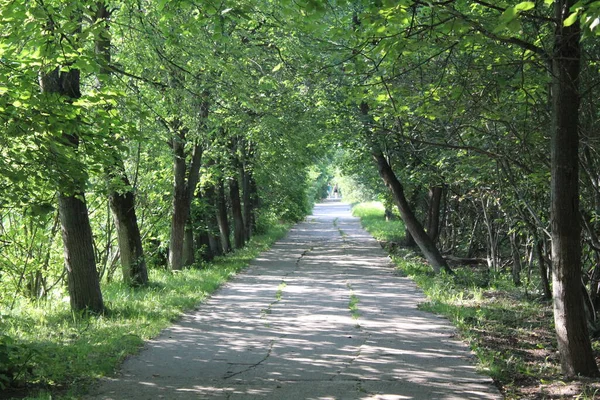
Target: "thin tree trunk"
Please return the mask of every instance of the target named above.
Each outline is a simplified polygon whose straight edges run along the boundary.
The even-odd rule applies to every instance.
[[[218,182],[215,201],[217,221],[220,233],[221,246],[224,253],[231,252],[230,231],[227,213],[227,207],[225,198],[225,194],[224,185],[222,179]]]
[[[549,281],[548,276],[548,269],[546,265],[544,256],[543,251],[543,241],[538,239],[536,242],[536,256],[538,260],[538,263],[543,293],[543,297],[546,301],[552,299],[552,292]]]
[[[407,225],[405,223],[405,233],[404,231],[405,236],[404,240],[403,245],[407,247],[413,248],[417,246],[417,244],[409,229]]]
[[[257,197],[256,184],[252,176],[251,162],[254,156],[254,147],[252,143],[249,143],[248,146],[242,146],[243,153],[241,166],[240,170],[241,172],[243,211],[243,217],[245,229],[245,238],[247,242],[254,235],[255,228],[255,217],[254,212],[256,205],[256,195]]]
[[[371,142],[372,155],[378,167],[379,174],[384,182],[391,192],[401,217],[410,233],[419,247],[421,251],[436,273],[443,271],[449,273],[453,273],[437,248],[435,244],[427,234],[413,212],[405,196],[403,186],[397,178],[384,155],[376,142],[371,137],[368,131],[369,111],[369,105],[363,101],[360,105],[360,113]]]
[[[580,45],[580,29],[578,21],[569,26],[564,26],[564,21],[571,13],[570,9],[575,4],[575,0],[555,0],[556,26],[553,61],[552,59],[553,79],[552,91],[554,123],[551,145],[551,216],[554,316],[562,372],[566,377],[587,376],[598,376],[599,372],[593,355],[588,331],[581,287],[581,226],[579,212],[579,157],[578,152],[579,142],[578,129],[579,107],[580,100],[578,92],[581,54]]]
[[[177,136],[173,138],[172,142],[174,182],[174,190],[172,202],[172,208],[169,251],[169,265],[172,270],[181,270],[184,264],[183,253],[185,225],[189,214],[189,206],[188,191],[186,185],[186,172],[187,168],[186,164],[184,148],[185,144],[185,130],[180,128]]]
[[[237,178],[232,178],[229,182],[229,191],[232,209],[233,224],[234,230],[234,245],[236,249],[240,249],[244,247],[245,243],[245,230],[242,212],[240,197],[239,184]]]
[[[221,245],[217,215],[215,203],[216,203],[216,194],[214,184],[209,184],[205,187],[204,196],[208,205],[208,209],[204,216],[206,220],[208,240],[208,245],[210,250],[209,254],[213,256],[219,256],[223,254],[223,249]]]
[[[430,264],[437,274],[443,270],[450,273],[452,272],[444,259],[432,240],[427,234],[411,209],[405,197],[403,187],[393,172],[383,154],[380,150],[374,149],[373,154],[377,164],[380,175],[387,187],[391,190],[402,219],[411,235]]]
[[[250,173],[243,167],[241,168],[242,184],[243,212],[243,221],[245,228],[245,240],[249,241],[253,233],[254,228],[252,224],[253,217],[252,216],[253,211],[252,190],[251,182],[252,178]]]
[[[518,287],[521,286],[521,276],[522,266],[521,257],[519,251],[519,243],[518,238],[514,232],[510,236],[511,247],[512,251],[513,262],[512,273],[513,281],[514,285]]]
[[[439,235],[440,217],[441,201],[444,190],[442,186],[436,186],[431,188],[430,187],[429,196],[428,219],[427,233],[431,239],[435,242],[437,241]]]
[[[207,205],[204,197],[202,191],[198,190],[196,194],[197,203],[201,205],[202,213],[195,213],[190,217],[190,221],[195,228],[190,234],[195,237],[195,241],[198,247],[201,251],[200,255],[202,260],[211,261],[215,256],[210,245],[210,229],[208,225],[208,216],[214,214],[212,211],[212,205]]]
[[[247,229],[251,230],[251,234],[254,234],[256,230],[256,212],[260,205],[259,201],[258,190],[256,181],[252,175],[250,175],[249,182],[250,201],[249,220]]]

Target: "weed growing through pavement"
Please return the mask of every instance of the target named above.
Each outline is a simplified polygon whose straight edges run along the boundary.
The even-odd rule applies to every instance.
[[[275,296],[277,301],[280,301],[282,297],[283,291],[284,289],[287,285],[285,281],[282,281],[278,286],[278,288]]]
[[[350,291],[350,296],[348,308],[349,308],[351,315],[353,319],[357,319],[361,316],[360,315],[358,307],[359,299],[353,292],[353,291],[352,287],[350,283],[345,284]]]

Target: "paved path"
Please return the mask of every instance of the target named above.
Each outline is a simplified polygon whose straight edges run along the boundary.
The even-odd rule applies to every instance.
[[[324,399],[501,399],[489,378],[476,374],[468,347],[452,338],[455,331],[445,319],[416,309],[423,296],[410,280],[396,275],[390,265],[390,260],[372,237],[361,228],[357,218],[352,218],[348,206],[335,201],[316,205],[313,215],[293,228],[288,235],[202,305],[148,344],[139,355],[128,359],[117,377],[103,381],[89,398],[102,399]],[[357,310],[352,313],[348,306],[356,301]]]

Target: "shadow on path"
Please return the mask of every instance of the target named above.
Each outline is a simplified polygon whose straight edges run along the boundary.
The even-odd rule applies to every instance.
[[[453,340],[454,328],[443,318],[417,310],[417,304],[425,299],[410,279],[395,275],[389,259],[373,238],[361,228],[358,219],[351,216],[349,206],[334,200],[316,205],[313,215],[292,229],[286,237],[256,259],[250,267],[221,289],[205,303],[146,345],[146,350],[126,361],[117,377],[103,380],[88,398],[105,399],[452,399],[501,399],[500,395],[489,378],[476,373],[469,350],[463,343]]]

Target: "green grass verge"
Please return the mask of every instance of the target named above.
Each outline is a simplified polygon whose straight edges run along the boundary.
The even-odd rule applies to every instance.
[[[528,283],[529,287],[514,287],[509,272],[492,274],[487,267],[453,266],[455,275],[435,274],[412,249],[396,248],[390,255],[402,274],[413,279],[429,299],[420,305],[420,309],[444,315],[456,326],[461,337],[469,343],[477,358],[478,369],[492,377],[501,387],[506,398],[536,398],[542,394],[560,390],[565,384],[561,379],[550,303],[541,300],[535,276]],[[353,208],[354,215],[360,217],[363,225],[377,240],[384,242],[401,242],[404,227],[400,221],[385,222],[383,207],[378,203],[362,203]],[[586,393],[597,389],[578,381],[580,398],[586,398]]]
[[[14,350],[11,355],[16,363],[23,359],[23,367],[17,378],[23,389],[8,390],[4,393],[20,397],[33,390],[41,390],[40,394],[33,398],[44,399],[61,397],[67,399],[77,397],[93,379],[111,374],[126,356],[137,352],[145,340],[157,336],[161,330],[168,326],[185,311],[193,308],[203,301],[207,296],[245,267],[252,260],[287,232],[289,226],[275,226],[266,234],[254,237],[245,248],[217,259],[202,268],[192,268],[181,271],[151,270],[149,287],[134,289],[117,282],[103,285],[103,295],[108,312],[101,317],[80,317],[70,314],[68,301],[49,301],[35,305],[23,302],[10,312],[4,310],[0,315],[0,331],[12,338]],[[1,391],[0,397],[6,398]]]
[[[404,237],[404,224],[400,219],[396,220],[386,221],[384,217],[384,208],[382,204],[378,202],[367,202],[365,203],[360,203],[353,206],[352,211],[353,215],[359,217],[363,225],[377,240],[387,242],[401,242]]]

